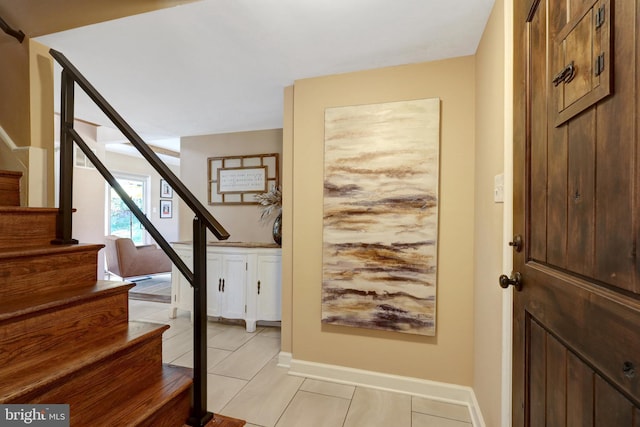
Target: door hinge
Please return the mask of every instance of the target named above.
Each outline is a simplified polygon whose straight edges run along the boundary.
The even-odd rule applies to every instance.
[[[245,265],[245,270],[248,271],[248,262],[246,262]]]
[[[245,315],[247,312],[247,306],[245,303],[244,309]]]
[[[605,6],[601,5],[598,9],[595,14],[595,28],[597,29],[601,27],[605,22]]]
[[[604,53],[602,53],[596,57],[594,65],[595,75],[595,76],[599,76],[604,70],[605,66],[605,62]]]

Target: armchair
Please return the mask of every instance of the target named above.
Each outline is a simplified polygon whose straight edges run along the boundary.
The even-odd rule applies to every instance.
[[[166,254],[155,245],[151,245],[135,246],[132,240],[128,238],[123,238],[113,235],[105,236],[105,242],[107,269],[109,272],[122,278],[149,275],[171,272],[172,263]]]

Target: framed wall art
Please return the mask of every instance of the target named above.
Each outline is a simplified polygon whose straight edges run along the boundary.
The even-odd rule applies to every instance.
[[[256,204],[255,195],[264,193],[279,185],[279,153],[273,153],[241,156],[208,157],[208,201],[209,205],[228,204],[241,204],[245,205]]]
[[[172,198],[173,194],[173,190],[172,189],[169,185],[166,180],[162,179],[160,179],[160,197],[163,198]]]
[[[377,104],[329,108],[325,110],[322,319],[325,324],[375,329],[431,336],[435,334],[438,216],[440,102],[438,98]]]
[[[160,218],[172,218],[172,201],[170,200],[160,200]]]

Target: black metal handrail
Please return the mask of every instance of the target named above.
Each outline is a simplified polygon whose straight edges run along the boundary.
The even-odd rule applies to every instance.
[[[227,240],[229,234],[129,125],[61,52],[51,49],[50,54],[63,68],[61,81],[60,148],[60,192],[57,234],[55,243],[66,244],[78,243],[72,236],[72,193],[73,171],[73,143],[75,142],[104,178],[111,185],[127,206],[194,288],[194,372],[191,415],[187,423],[193,426],[204,426],[214,415],[206,409],[207,380],[206,365],[206,232],[208,228],[219,240]],[[75,83],[85,92],[170,186],[195,214],[193,222],[193,271],[191,271],[161,234],[137,206],[74,128],[74,93]]]
[[[7,34],[15,38],[21,43],[22,43],[25,37],[25,34],[20,30],[16,30],[12,28],[0,17],[0,29],[1,29]]]

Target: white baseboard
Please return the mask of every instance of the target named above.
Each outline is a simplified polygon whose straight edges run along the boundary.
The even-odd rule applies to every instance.
[[[344,367],[305,361],[293,359],[291,353],[285,353],[281,352],[279,356],[279,366],[289,367],[289,374],[303,377],[383,390],[423,397],[443,402],[468,406],[472,422],[474,427],[486,427],[473,389],[469,387],[427,380]]]
[[[290,367],[291,362],[292,358],[292,354],[287,352],[280,352],[278,356],[278,362],[277,366],[289,369]]]

